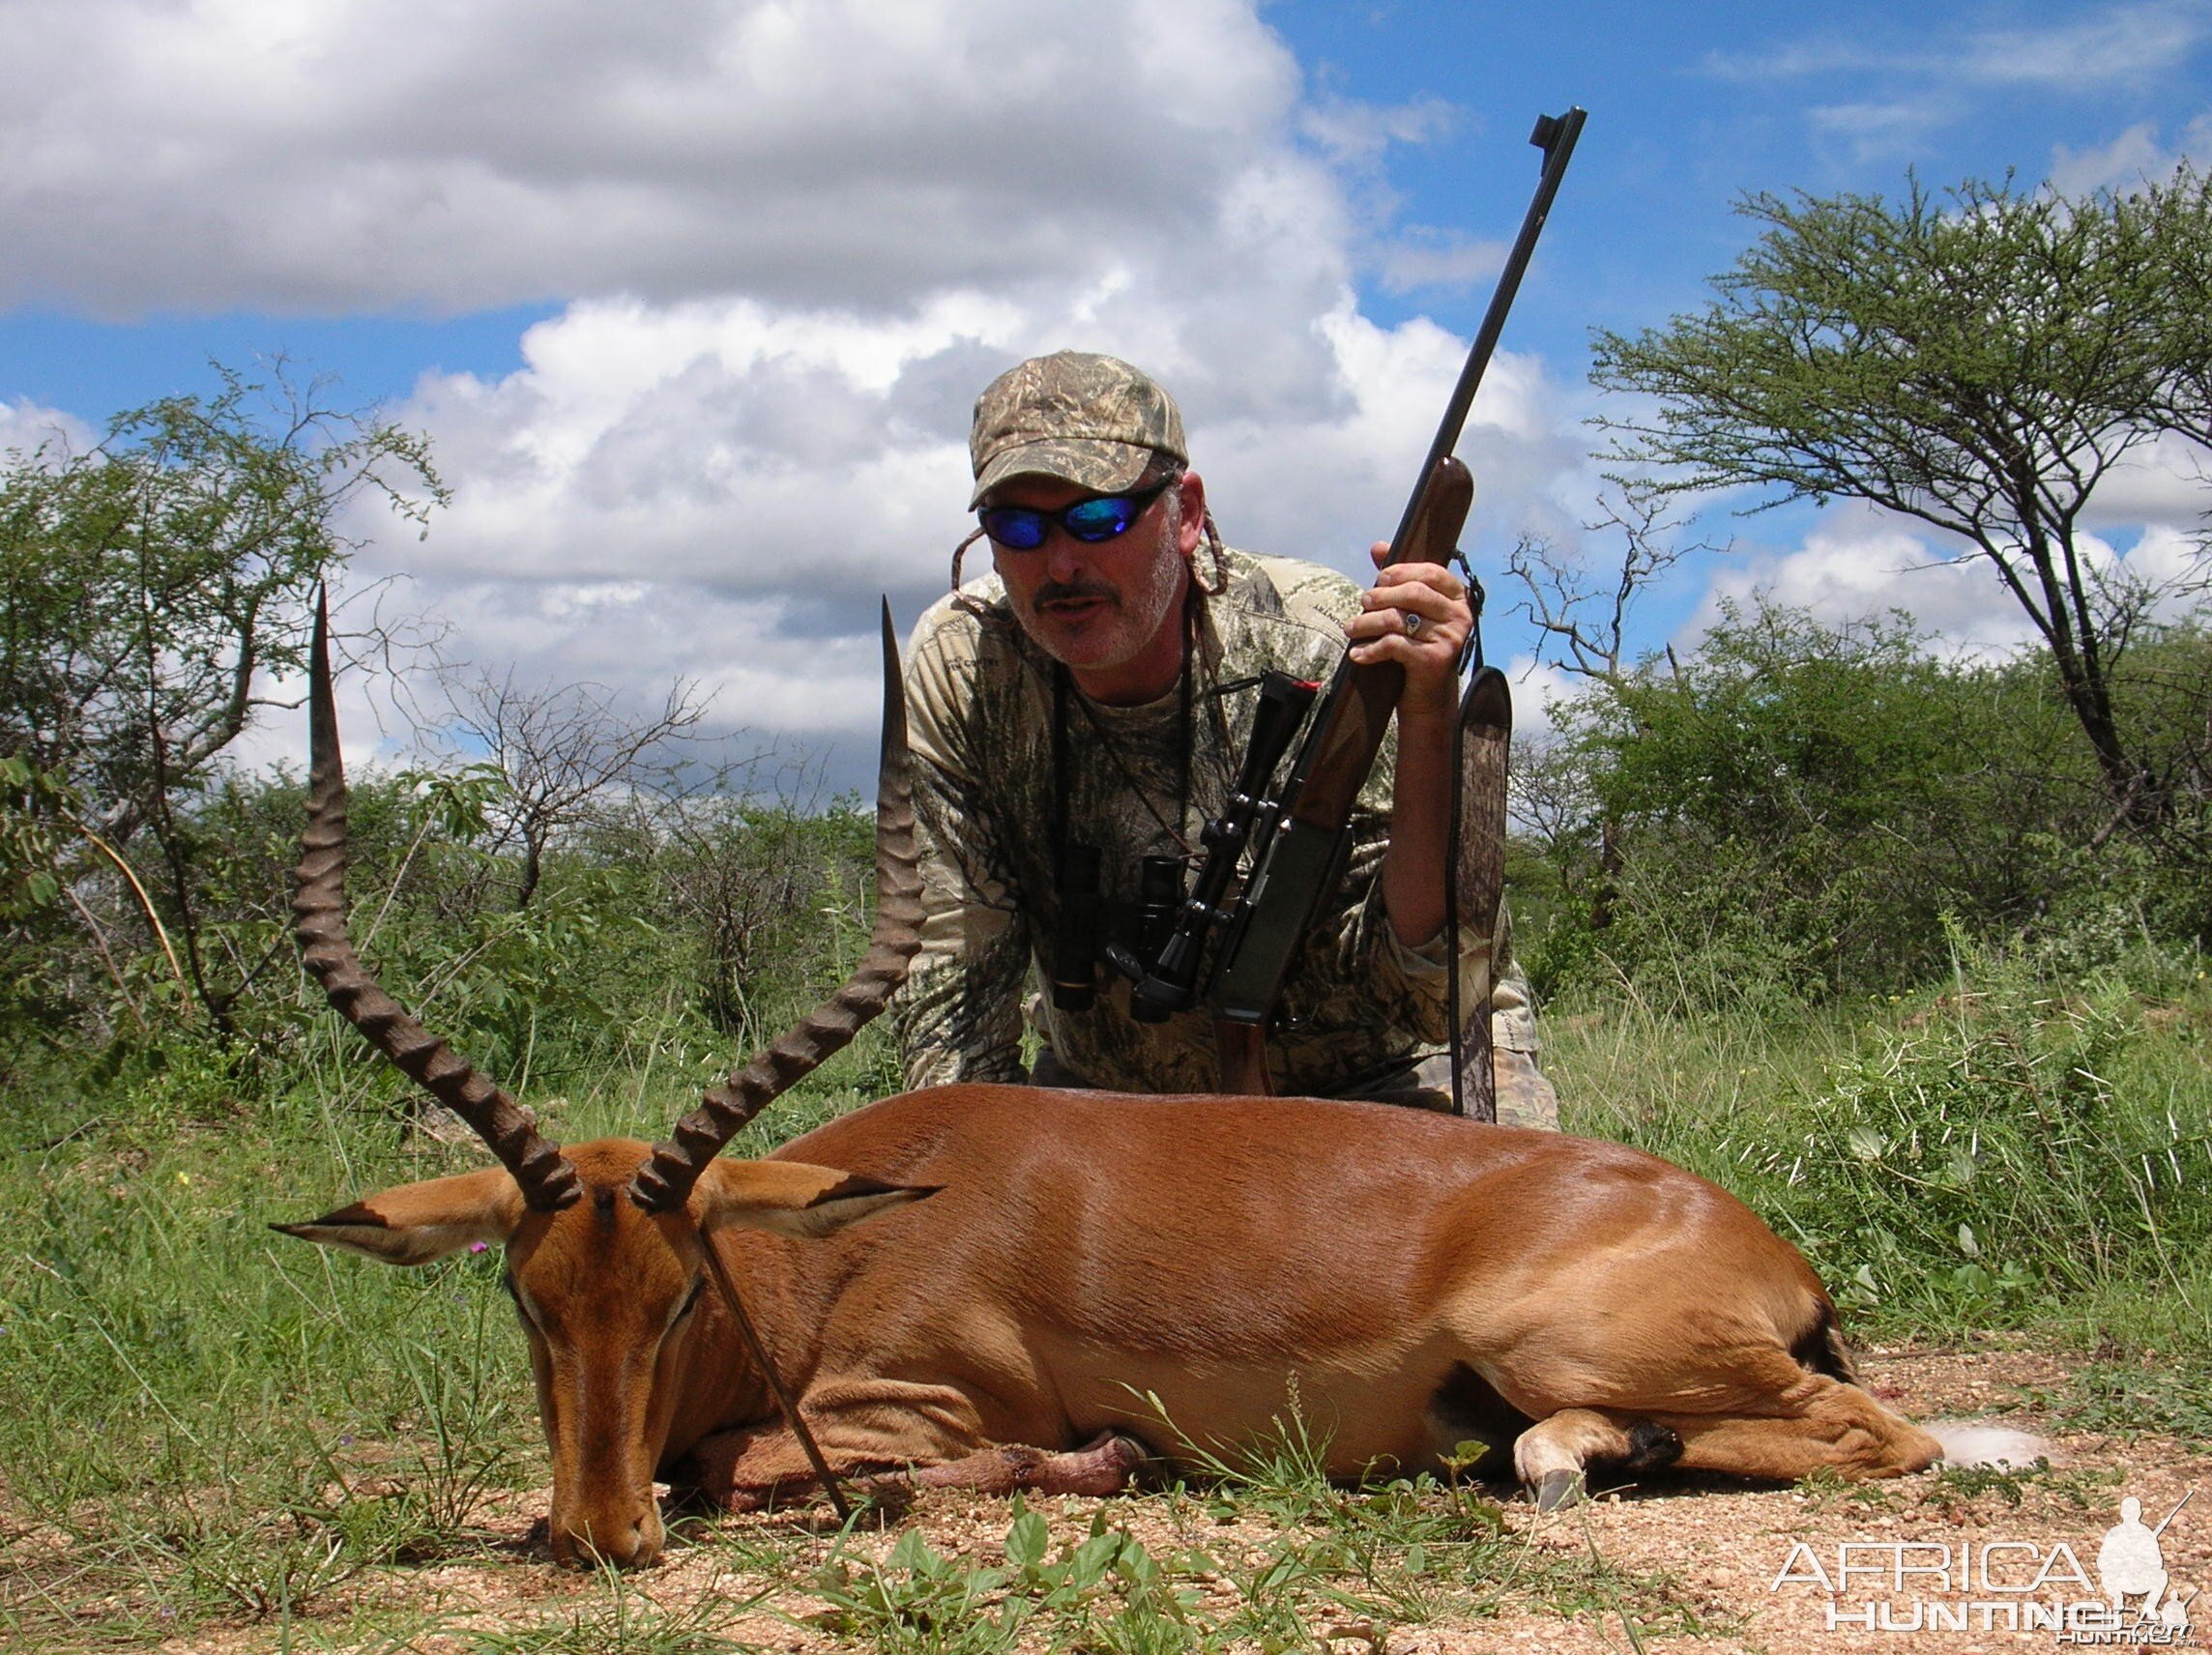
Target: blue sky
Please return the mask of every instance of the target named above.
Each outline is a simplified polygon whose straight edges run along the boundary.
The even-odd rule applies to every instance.
[[[453,653],[526,678],[603,682],[651,701],[679,673],[717,692],[715,721],[836,754],[832,780],[857,779],[875,710],[865,628],[879,590],[907,621],[939,591],[962,517],[966,403],[999,366],[1062,343],[1116,351],[1150,366],[1180,396],[1230,539],[1358,568],[1364,540],[1387,533],[1536,175],[1531,119],[1580,102],[1591,120],[1464,450],[1483,489],[1471,550],[1494,564],[1523,533],[1573,549],[1593,508],[1587,331],[1648,327],[1692,305],[1746,239],[1731,204],[1747,190],[1873,191],[2014,172],[2077,190],[2128,184],[2212,150],[2212,0],[1853,7],[1345,4],[1309,0],[912,0],[895,8],[813,0],[673,0],[626,11],[568,0],[369,6],[353,0],[8,0],[0,25],[0,446],[89,440],[109,414],[278,351],[431,435],[457,500],[425,538],[373,522],[356,569],[450,622]],[[1703,525],[1735,551],[1682,566],[1646,606],[1642,642],[1693,632],[1717,596],[1763,587],[1836,618],[1899,603],[1961,645],[2005,646],[2020,628],[1978,570],[1919,569],[1946,553],[1894,521],[1799,510]],[[2204,501],[2185,476],[2133,479],[2100,527],[2116,556],[2171,557]],[[1527,656],[1527,627],[1494,609],[1492,653]],[[251,752],[290,752],[293,733],[272,725]]]

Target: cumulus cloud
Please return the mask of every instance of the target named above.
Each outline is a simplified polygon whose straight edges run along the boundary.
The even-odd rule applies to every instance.
[[[2197,116],[2185,127],[2178,145],[2169,148],[2162,142],[2156,123],[2138,122],[2107,143],[2078,152],[2062,144],[2055,146],[2048,182],[2056,191],[2073,197],[2102,189],[2134,190],[2149,183],[2165,182],[2184,162],[2212,157],[2212,113]]]
[[[75,310],[464,308],[552,296],[562,308],[526,334],[512,373],[428,373],[389,416],[429,434],[455,501],[419,543],[363,507],[361,577],[405,577],[412,599],[448,620],[455,653],[529,679],[603,682],[646,694],[679,673],[704,680],[722,722],[864,746],[877,706],[871,619],[879,591],[909,620],[944,588],[949,547],[965,532],[966,427],[975,392],[1013,360],[1062,345],[1114,351],[1150,366],[1181,399],[1225,528],[1237,541],[1364,568],[1364,544],[1392,527],[1466,344],[1423,320],[1380,328],[1359,312],[1353,281],[1393,229],[1377,156],[1445,131],[1458,115],[1440,102],[1380,109],[1305,100],[1295,61],[1242,0],[922,3],[910,7],[685,0],[645,10],[474,0],[415,30],[352,0],[307,9],[233,0],[28,0],[0,12],[0,192],[12,228],[0,302],[61,296]],[[1498,534],[1582,456],[1561,396],[1533,359],[1500,357],[1468,440]],[[1407,231],[1429,284],[1465,280],[1493,250]],[[0,408],[0,436],[41,437],[51,411]],[[249,752],[297,753],[282,719]]]
[[[1826,623],[1839,624],[1900,609],[1910,614],[1953,653],[1971,655],[2009,652],[2030,641],[2033,629],[1985,559],[1955,557],[1949,548],[1940,550],[1894,516],[1870,508],[1838,508],[1824,513],[1799,548],[1757,557],[1714,574],[1702,607],[1685,631],[1685,641],[1694,639],[1717,619],[1723,599],[1747,608],[1761,596],[1783,607],[1806,610]]]
[[[29,455],[44,451],[51,455],[84,451],[97,444],[99,435],[81,420],[63,411],[37,405],[23,398],[0,403],[0,455],[15,453]]]
[[[457,499],[424,542],[368,539],[364,573],[407,575],[475,659],[513,664],[521,679],[643,684],[685,673],[715,696],[714,721],[837,744],[859,765],[878,706],[871,628],[878,593],[906,623],[946,589],[951,545],[968,531],[966,428],[975,391],[1020,356],[1070,342],[1146,361],[1179,396],[1224,534],[1240,546],[1307,555],[1358,574],[1368,541],[1389,535],[1464,358],[1467,341],[1422,319],[1386,329],[1362,316],[1342,287],[1323,314],[1300,316],[1317,292],[1272,295],[1246,276],[1240,291],[1308,354],[1295,381],[1266,395],[1238,378],[1238,343],[1173,330],[1164,297],[1138,276],[1117,293],[1085,292],[1051,313],[969,297],[892,321],[772,311],[745,300],[655,308],[633,301],[580,304],[525,336],[526,366],[502,380],[434,376],[396,417],[430,430]],[[1548,506],[1548,489],[1582,458],[1564,398],[1532,358],[1499,355],[1461,447],[1484,487],[1477,516],[1487,534],[1505,536]]]
[[[2151,442],[2138,445],[2101,481],[2086,514],[2087,522],[2103,530],[2127,529],[2148,523],[2171,525],[2202,524],[2212,508],[2212,449],[2168,431]]]
[[[322,311],[409,305],[451,311],[623,291],[663,301],[736,290],[772,301],[893,310],[933,290],[1058,281],[1067,247],[1132,240],[1154,254],[1206,225],[1257,131],[1281,130],[1297,105],[1299,71],[1284,44],[1240,0],[912,0],[892,9],[857,0],[684,0],[614,8],[573,0],[475,0],[422,15],[352,0],[303,7],[263,0],[24,0],[0,11],[0,208],[11,227],[0,302],[65,301],[121,316],[160,306]]]
[[[964,517],[968,408],[982,384],[1019,357],[1062,346],[1109,350],[1150,367],[1179,396],[1224,531],[1234,542],[1365,570],[1365,543],[1391,531],[1465,352],[1465,340],[1420,317],[1385,327],[1360,307],[1362,278],[1395,293],[1467,284],[1496,270],[1497,245],[1398,221],[1381,156],[1450,132],[1463,113],[1436,100],[1378,108],[1310,94],[1291,54],[1250,0],[681,0],[621,9],[562,0],[465,0],[409,26],[365,0],[18,0],[0,11],[0,205],[11,229],[0,304],[47,300],[112,316],[158,310],[436,311],[551,302],[507,374],[430,373],[391,416],[430,434],[456,499],[422,543],[364,521],[364,576],[407,575],[415,598],[451,623],[453,651],[526,681],[609,682],[646,699],[677,675],[701,680],[719,726],[783,734],[847,754],[834,785],[862,782],[877,709],[872,609],[887,592],[903,623],[942,591]],[[1480,485],[1473,544],[1502,548],[1519,531],[1569,535],[1591,483],[1578,392],[1536,357],[1499,355],[1462,446]],[[1982,638],[2002,597],[1984,574],[1896,572],[1930,556],[1840,517],[1763,571],[1789,600],[1877,608],[1906,593]],[[1906,99],[1832,110],[1835,137],[1879,143]],[[0,445],[54,417],[0,407]],[[298,751],[275,725],[255,754]],[[2153,467],[2127,487],[2168,488]]]
[[[1794,549],[1761,555],[1713,572],[1701,605],[1678,638],[1692,644],[1718,618],[1724,601],[1746,608],[1761,598],[1838,625],[1899,610],[1910,616],[1943,653],[1964,657],[1994,656],[2040,646],[2041,638],[1986,556],[1965,553],[1958,542],[1939,542],[1913,524],[1871,507],[1838,507],[1821,513],[1817,525]],[[2180,527],[2155,524],[2139,530],[2124,550],[2115,538],[2083,532],[2076,541],[2086,570],[2127,578],[2153,595],[2153,615],[2177,621],[2201,597],[2205,559],[2200,540]]]

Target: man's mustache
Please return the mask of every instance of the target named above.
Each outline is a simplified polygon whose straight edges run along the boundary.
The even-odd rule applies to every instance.
[[[1032,601],[1039,609],[1057,602],[1098,600],[1114,603],[1119,601],[1118,594],[1111,586],[1100,583],[1085,582],[1062,583],[1049,582],[1037,589]]]

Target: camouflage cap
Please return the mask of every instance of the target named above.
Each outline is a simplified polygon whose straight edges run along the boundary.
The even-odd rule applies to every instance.
[[[1175,401],[1150,377],[1124,362],[1105,355],[1063,351],[1026,361],[996,379],[976,401],[970,444],[975,480],[972,508],[999,483],[1019,476],[1046,476],[1104,494],[1127,489],[1137,482],[1157,453],[1188,465],[1182,422]]]

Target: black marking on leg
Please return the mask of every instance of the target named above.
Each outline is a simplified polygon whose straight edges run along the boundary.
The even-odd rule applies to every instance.
[[[1857,1383],[1856,1366],[1842,1337],[1833,1304],[1822,1301],[1818,1319],[1789,1349],[1790,1357],[1808,1371],[1848,1383]]]
[[[1684,1448],[1681,1439],[1673,1429],[1653,1420],[1640,1419],[1628,1431],[1629,1451],[1620,1465],[1631,1473],[1641,1473],[1670,1466],[1681,1457]]]

